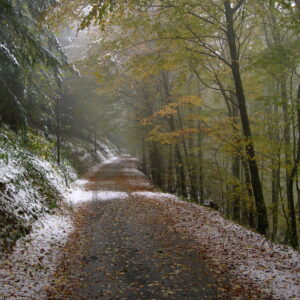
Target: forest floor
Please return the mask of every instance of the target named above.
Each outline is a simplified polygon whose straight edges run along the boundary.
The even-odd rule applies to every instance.
[[[63,250],[63,258],[56,272],[54,284],[47,289],[48,299],[204,299],[298,299],[300,282],[299,271],[299,255],[290,249],[271,244],[261,236],[224,219],[216,211],[183,201],[169,194],[162,193],[155,189],[144,175],[137,168],[137,160],[129,156],[122,156],[114,160],[95,168],[84,179],[84,189],[73,192],[73,202],[78,201],[73,220],[75,228]]]

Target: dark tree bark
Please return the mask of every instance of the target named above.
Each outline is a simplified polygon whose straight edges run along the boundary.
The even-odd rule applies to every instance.
[[[155,144],[153,144],[150,146],[149,155],[150,153],[151,172],[151,176],[155,185],[162,187],[162,180],[161,176],[162,172],[161,165],[161,161],[160,157],[159,152]]]
[[[236,94],[239,106],[239,109],[243,133],[247,141],[246,151],[249,168],[254,196],[256,204],[257,216],[257,230],[262,234],[268,234],[268,222],[267,213],[258,169],[254,145],[252,140],[252,136],[246,103],[243,85],[240,72],[239,57],[236,42],[236,35],[234,27],[234,21],[235,9],[231,7],[231,0],[225,0],[224,3],[226,22],[226,33],[231,59],[231,69],[235,87]]]
[[[185,177],[185,173],[183,161],[179,146],[178,143],[175,147],[176,161],[176,165],[177,181],[177,185],[179,193],[180,194],[184,197],[187,198],[188,194],[187,195],[187,190]]]
[[[284,131],[285,153],[286,175],[286,183],[287,197],[289,220],[289,232],[291,245],[296,248],[298,244],[297,229],[296,218],[296,214],[294,202],[294,181],[297,171],[298,164],[297,157],[293,165],[292,163],[291,152],[290,121],[288,107],[288,102],[286,90],[285,78],[283,77],[281,87],[281,94],[283,103],[282,108],[283,108],[284,122]],[[292,165],[292,170],[289,169]],[[299,109],[297,107],[297,114]]]
[[[242,149],[238,149],[237,153],[234,154],[232,164],[232,174],[236,182],[233,186],[233,219],[238,222],[240,222],[240,207],[241,203],[240,194],[240,185],[241,177],[240,179],[241,171],[240,154]],[[240,137],[240,133],[238,129],[238,122],[237,117],[238,119],[239,115],[237,104],[237,100],[235,95],[231,93],[230,97],[232,102],[230,103],[231,105],[231,113],[232,113],[231,117],[233,117],[232,123],[233,129],[233,133],[235,137],[235,141],[237,145],[238,144]]]
[[[241,161],[243,167],[247,192],[250,203],[249,203],[248,222],[250,227],[255,228],[256,228],[255,220],[254,203],[254,198],[251,181],[251,177],[250,175],[248,163],[243,158]]]

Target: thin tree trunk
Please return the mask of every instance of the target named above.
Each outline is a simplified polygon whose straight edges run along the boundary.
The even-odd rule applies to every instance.
[[[278,169],[277,170],[275,166],[273,166],[272,175],[272,228],[272,240],[276,240],[278,228],[278,209],[279,191],[279,187],[280,173]]]
[[[191,200],[196,201],[197,201],[196,179],[196,174],[193,174],[192,167],[191,168],[190,158],[187,147],[185,139],[183,137],[182,142],[185,158],[188,174],[189,179],[190,183],[190,196]],[[180,108],[177,108],[177,112],[179,123],[180,129],[183,130],[183,127],[181,115],[179,109]]]
[[[182,196],[186,198],[187,196],[187,190],[185,176],[184,164],[183,161],[178,142],[176,145],[175,143],[175,153],[176,161],[175,165],[176,175],[176,181],[177,190]],[[171,100],[171,94],[169,90],[169,84],[167,74],[164,72],[162,72],[163,86],[165,91],[166,101],[167,105]],[[173,133],[176,129],[175,121],[173,116],[171,115],[167,120],[171,130]]]
[[[173,145],[170,145],[169,148],[169,160],[168,165],[167,182],[167,191],[171,193],[173,193],[174,190],[173,185],[173,181],[174,177],[173,172],[174,166],[173,168],[174,162],[174,154]]]
[[[152,144],[150,148],[150,154],[151,170],[151,174],[154,184],[155,184],[160,187],[162,187],[162,180],[161,176],[162,172],[161,167],[161,162],[159,153],[157,148],[155,144]]]
[[[61,136],[60,119],[60,98],[58,97],[56,97],[56,144],[57,160],[57,164],[60,165],[61,161]]]
[[[95,158],[97,155],[97,133],[96,126],[94,126],[94,148]]]
[[[225,13],[227,28],[226,33],[231,59],[231,69],[234,81],[237,99],[238,100],[241,122],[243,130],[243,133],[247,140],[246,150],[250,173],[252,186],[256,205],[258,223],[257,230],[262,234],[268,234],[268,223],[267,212],[265,204],[258,168],[256,159],[256,155],[251,132],[243,85],[240,72],[239,59],[236,43],[236,36],[234,26],[234,10],[231,6],[231,0],[225,0],[224,3]]]
[[[280,188],[279,190],[280,182],[280,170],[276,164],[276,160],[272,158],[272,240],[276,241],[278,229],[278,216],[279,206],[278,208],[279,202],[279,198]],[[273,130],[272,138],[278,143],[280,139],[279,134],[277,129],[273,129],[272,132]],[[276,117],[278,113],[278,105],[274,104],[274,110]]]
[[[284,131],[285,153],[286,177],[286,183],[287,197],[290,231],[290,240],[292,247],[296,248],[298,245],[297,229],[296,218],[296,214],[294,202],[294,177],[297,171],[297,164],[296,160],[292,168],[291,150],[291,143],[289,117],[286,88],[285,83],[285,79],[283,79],[281,89],[283,105],[282,105],[284,117]],[[297,107],[297,111],[299,110]],[[290,170],[291,166],[292,169]]]
[[[240,157],[239,153],[235,153],[233,156],[232,165],[232,174],[235,182],[233,185],[233,219],[238,222],[240,221],[240,207],[241,203],[240,194],[240,168],[241,170],[240,161]],[[233,125],[233,133],[235,141],[237,145],[239,144],[240,134],[240,133],[238,129],[238,121],[237,119],[239,116],[237,105],[237,100],[235,96],[236,95],[231,94],[230,96],[232,103],[232,108],[231,109],[233,120],[232,119]]]
[[[198,188],[199,200],[200,204],[203,204],[204,202],[204,182],[203,165],[203,161],[202,144],[202,137],[200,133],[198,135],[198,161],[199,165],[198,172]],[[202,122],[198,121],[198,128],[200,132],[201,130],[201,123]]]
[[[245,180],[248,196],[250,202],[249,205],[249,213],[248,218],[249,226],[253,228],[255,228],[256,227],[255,222],[254,202],[254,198],[251,181],[251,178],[247,161],[246,161],[242,159],[241,161],[244,170]]]
[[[147,160],[146,149],[145,140],[143,137],[142,144],[142,170],[146,175],[147,173]]]

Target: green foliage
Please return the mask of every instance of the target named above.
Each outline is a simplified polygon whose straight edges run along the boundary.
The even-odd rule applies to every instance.
[[[32,129],[30,129],[28,133],[27,139],[28,139],[26,143],[24,145],[29,151],[48,161],[55,161],[55,154],[54,150],[55,148],[55,144],[53,140],[47,139],[36,131]]]
[[[54,5],[56,1],[52,0],[42,1],[34,0],[20,1],[2,0],[0,3],[0,57],[1,61],[0,72],[0,93],[1,101],[0,108],[1,112],[0,116],[2,122],[10,125],[14,130],[23,129],[28,125],[37,125],[41,127],[46,124],[45,120],[47,115],[52,114],[53,110],[53,97],[56,96],[61,84],[63,70],[67,68],[71,69],[70,63],[64,54],[54,34],[45,26],[38,23],[38,17],[45,9]]]

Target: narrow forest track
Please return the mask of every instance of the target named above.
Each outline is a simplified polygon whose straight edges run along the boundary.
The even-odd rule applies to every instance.
[[[117,159],[101,166],[87,175],[85,189],[94,192],[94,199],[81,205],[77,212],[74,220],[76,228],[64,250],[64,258],[56,274],[56,284],[54,288],[49,288],[49,299],[218,299],[218,288],[224,291],[206,268],[201,255],[193,246],[188,239],[181,236],[173,231],[166,214],[148,198],[133,192],[155,192],[155,189],[141,172],[137,168],[137,160],[129,156],[122,156]]]

